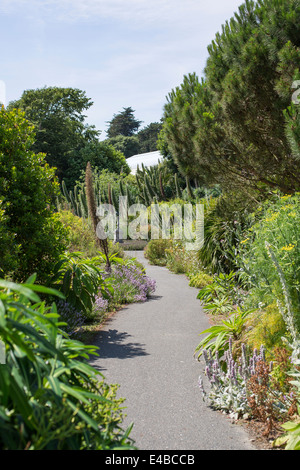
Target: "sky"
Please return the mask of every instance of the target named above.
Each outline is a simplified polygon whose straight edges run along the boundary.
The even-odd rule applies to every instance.
[[[0,72],[0,100],[6,104],[20,98],[24,90],[54,86],[76,88],[84,91],[94,104],[86,113],[86,122],[101,131],[100,140],[105,139],[109,121],[125,108],[130,107],[134,110],[134,116],[142,122],[140,129],[154,122],[159,122],[163,115],[163,109],[168,94],[182,83],[184,75],[195,72],[199,78],[204,76],[204,69],[208,54],[207,47],[225,22],[236,13],[243,0],[31,0],[0,0],[0,33],[1,49]]]

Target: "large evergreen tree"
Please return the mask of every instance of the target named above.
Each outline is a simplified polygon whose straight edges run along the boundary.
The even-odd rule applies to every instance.
[[[206,182],[212,180],[228,187],[237,186],[242,189],[253,188],[259,189],[278,188],[286,192],[299,189],[300,171],[298,154],[297,109],[291,107],[292,83],[299,78],[300,60],[300,0],[261,0],[257,2],[247,0],[231,20],[224,25],[221,33],[217,33],[215,39],[209,47],[209,56],[205,70],[205,79],[200,85],[193,74],[184,78],[183,84],[171,93],[165,106],[163,134],[172,155],[182,172],[194,177],[204,173]]]
[[[210,94],[204,82],[199,80],[195,73],[185,76],[182,85],[171,91],[168,96],[164,109],[164,118],[163,128],[160,134],[160,139],[159,146],[161,151],[166,143],[168,151],[174,160],[181,174],[190,178],[195,178],[202,183],[208,183],[214,178],[212,177],[213,169],[207,163],[204,158],[195,148],[194,140],[197,133],[204,128],[203,126],[210,117],[209,113],[211,108]]]
[[[162,123],[154,122],[152,122],[147,126],[140,130],[137,135],[140,146],[140,153],[145,153],[155,151],[157,150],[157,146],[158,136],[162,128]]]
[[[134,115],[134,110],[130,107],[126,107],[128,108],[123,108],[123,111],[113,116],[112,120],[108,122],[109,126],[107,132],[108,138],[115,137],[119,135],[122,135],[126,137],[129,137],[135,134],[138,130],[142,122],[137,120]]]
[[[207,84],[213,93],[213,101],[221,104],[221,113],[222,125],[231,144],[230,152],[228,156],[237,169],[239,164],[244,168],[251,183],[264,183],[268,186],[288,191],[299,187],[299,166],[293,157],[285,133],[284,111],[291,103],[291,89],[294,76],[300,65],[300,0],[263,0],[256,2],[248,0],[240,8],[238,14],[223,26],[222,34],[218,34],[209,49],[209,56],[205,72]]]

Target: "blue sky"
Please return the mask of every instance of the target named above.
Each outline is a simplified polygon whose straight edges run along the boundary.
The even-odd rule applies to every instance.
[[[0,0],[0,15],[1,27],[0,96],[5,84],[5,103],[20,98],[24,90],[55,86],[78,88],[85,91],[94,104],[87,113],[87,122],[102,131],[101,139],[106,138],[107,121],[124,108],[131,106],[137,119],[143,121],[141,128],[152,122],[159,122],[168,93],[182,82],[184,75],[194,72],[201,78],[207,57],[207,47],[225,22],[231,18],[243,0],[57,0]]]

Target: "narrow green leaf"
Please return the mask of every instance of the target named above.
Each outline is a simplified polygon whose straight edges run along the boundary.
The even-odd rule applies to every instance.
[[[10,281],[0,280],[0,288],[11,290],[25,296],[27,298],[35,302],[40,302],[40,300],[38,296],[30,289],[26,287],[25,287],[21,284],[17,284],[13,282]]]
[[[34,291],[56,296],[62,299],[65,299],[65,297],[63,293],[56,289],[50,288],[46,288],[48,287],[32,284],[26,284],[28,283],[22,285]]]

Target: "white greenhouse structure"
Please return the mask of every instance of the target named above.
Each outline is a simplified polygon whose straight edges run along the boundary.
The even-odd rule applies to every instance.
[[[135,155],[126,159],[127,164],[129,165],[132,174],[135,174],[138,166],[141,168],[143,163],[146,168],[157,165],[163,158],[162,154],[158,151],[154,151],[152,152],[151,152],[140,154]]]

